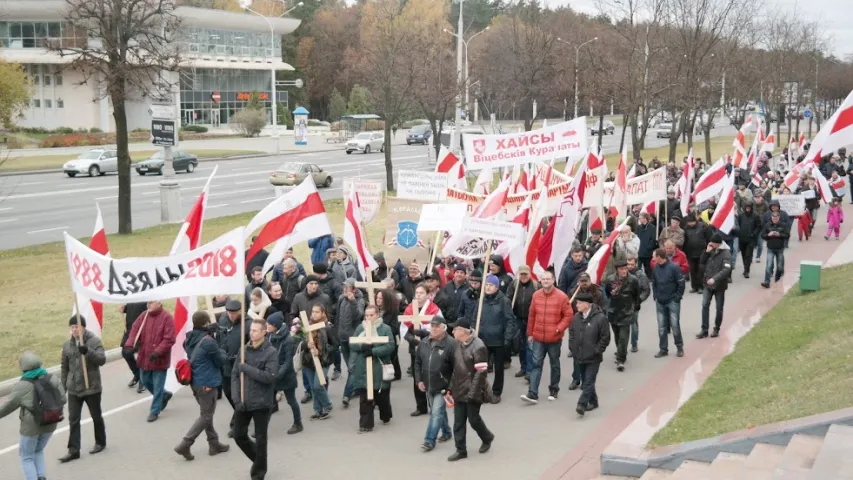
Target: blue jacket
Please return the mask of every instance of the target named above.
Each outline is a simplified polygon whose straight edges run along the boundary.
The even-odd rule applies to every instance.
[[[312,264],[321,263],[326,263],[326,254],[327,250],[334,247],[334,237],[331,235],[325,235],[309,240],[308,243],[309,248],[312,248],[311,260]]]
[[[503,292],[499,291],[492,295],[485,295],[483,302],[483,311],[480,325],[479,336],[487,347],[497,347],[508,345],[513,337],[516,326],[516,321],[510,304],[510,300]],[[472,320],[472,325],[476,324],[476,307]]]
[[[192,369],[192,385],[196,387],[217,387],[222,385],[222,368],[225,363],[225,352],[219,346],[217,342],[205,329],[193,329],[187,336],[184,343],[184,347]],[[193,357],[194,352],[196,348],[200,348],[197,354]]]
[[[685,281],[678,264],[668,260],[665,264],[655,266],[652,272],[652,278],[653,294],[656,301],[661,304],[667,304],[673,301],[681,301],[685,290]]]
[[[587,270],[588,262],[585,258],[579,265],[575,265],[570,255],[566,261],[561,270],[558,284],[558,288],[571,297],[576,289],[579,275]]]

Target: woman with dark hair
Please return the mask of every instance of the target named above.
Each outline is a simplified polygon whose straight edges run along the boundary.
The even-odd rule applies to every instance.
[[[379,307],[381,316],[384,324],[388,325],[395,334],[396,347],[392,355],[392,362],[395,374],[394,379],[400,381],[402,374],[398,355],[400,340],[399,336],[400,328],[398,317],[399,308],[397,303],[397,299],[394,291],[390,289],[384,289],[376,292],[375,304]]]

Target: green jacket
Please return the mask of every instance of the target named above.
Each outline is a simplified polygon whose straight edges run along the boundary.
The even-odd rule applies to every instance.
[[[37,424],[30,410],[34,408],[35,398],[34,387],[32,383],[22,379],[15,386],[0,408],[0,419],[19,409],[20,431],[21,436],[35,436],[45,433],[53,432],[58,424],[46,425]],[[21,356],[20,365],[22,372],[41,368],[42,362],[36,354],[31,352],[26,352]],[[63,401],[65,401],[65,391],[58,378],[49,374],[51,384],[58,388],[63,395]]]
[[[86,367],[88,375],[89,386],[86,390],[81,357],[78,348],[78,337],[72,337],[62,346],[61,363],[61,384],[67,393],[79,397],[100,393],[102,388],[100,369],[106,362],[106,355],[99,337],[87,329],[83,338],[84,344],[89,348],[86,356]]]
[[[350,342],[351,355],[349,360],[353,368],[352,386],[354,390],[365,389],[367,385],[366,368],[366,359],[364,352],[370,349],[373,359],[373,390],[390,389],[390,382],[382,381],[382,364],[390,364],[396,347],[394,334],[389,326],[378,320],[374,324],[376,331],[375,336],[385,337],[389,339],[388,343],[368,345]],[[364,321],[355,330],[353,337],[365,336],[364,329]]]

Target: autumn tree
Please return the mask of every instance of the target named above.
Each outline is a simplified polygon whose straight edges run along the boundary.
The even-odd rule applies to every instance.
[[[410,100],[410,96],[422,59],[413,53],[419,51],[419,47],[440,32],[434,28],[444,22],[444,4],[442,0],[410,0],[404,3],[394,0],[378,0],[365,3],[363,8],[360,31],[361,39],[359,54],[362,78],[372,93],[376,111],[385,121],[385,152],[386,184],[389,191],[394,189],[391,138],[391,127],[400,120]]]
[[[172,0],[66,0],[65,18],[69,26],[78,31],[80,36],[90,39],[81,45],[55,44],[49,47],[71,61],[68,68],[80,73],[86,83],[96,85],[98,92],[111,100],[115,124],[118,161],[118,229],[121,234],[132,234],[131,189],[131,160],[128,149],[128,129],[126,101],[145,98],[170,100],[176,83],[180,57],[178,52],[180,25],[179,19],[174,13],[177,4]]]
[[[345,114],[347,106],[345,97],[336,89],[333,89],[329,99],[328,117],[331,121],[335,121]]]
[[[28,105],[31,97],[30,85],[23,68],[20,64],[9,63],[0,59],[0,121],[7,128],[11,128],[14,123],[14,119],[19,116]]]
[[[347,105],[346,112],[350,114],[369,114],[374,113],[374,105],[373,96],[370,90],[360,85],[357,84],[352,87]]]

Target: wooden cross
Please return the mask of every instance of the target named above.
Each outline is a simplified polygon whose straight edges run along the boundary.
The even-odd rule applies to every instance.
[[[432,320],[433,316],[429,316],[425,315],[423,311],[419,311],[419,308],[416,297],[415,299],[414,297],[411,304],[413,312],[420,312],[414,315],[407,315],[399,316],[398,319],[401,324],[407,322],[411,322],[416,329],[421,329],[423,324],[430,324]]]
[[[350,344],[362,344],[367,345],[372,348],[373,344],[387,344],[390,339],[386,336],[379,336],[375,335],[376,328],[371,321],[363,320],[364,336],[350,337]],[[366,387],[368,400],[373,400],[374,396],[373,379],[373,360],[372,356],[365,357],[366,365]]]
[[[213,318],[214,323],[218,320],[218,316],[222,313],[226,311],[224,306],[220,307],[213,307],[213,296],[205,296],[206,310]]]
[[[388,288],[388,284],[383,281],[379,282],[365,281],[367,282],[355,282],[355,287],[361,289],[366,289],[368,293],[370,305],[375,305],[375,293],[376,289],[382,290]]]
[[[299,311],[303,329],[307,336],[307,341],[310,348],[314,344],[311,332],[326,328],[326,322],[324,321],[311,324],[308,319],[307,314],[303,311]],[[323,371],[324,369],[317,354],[312,351],[312,356],[314,364],[320,383],[324,385],[327,383]]]

